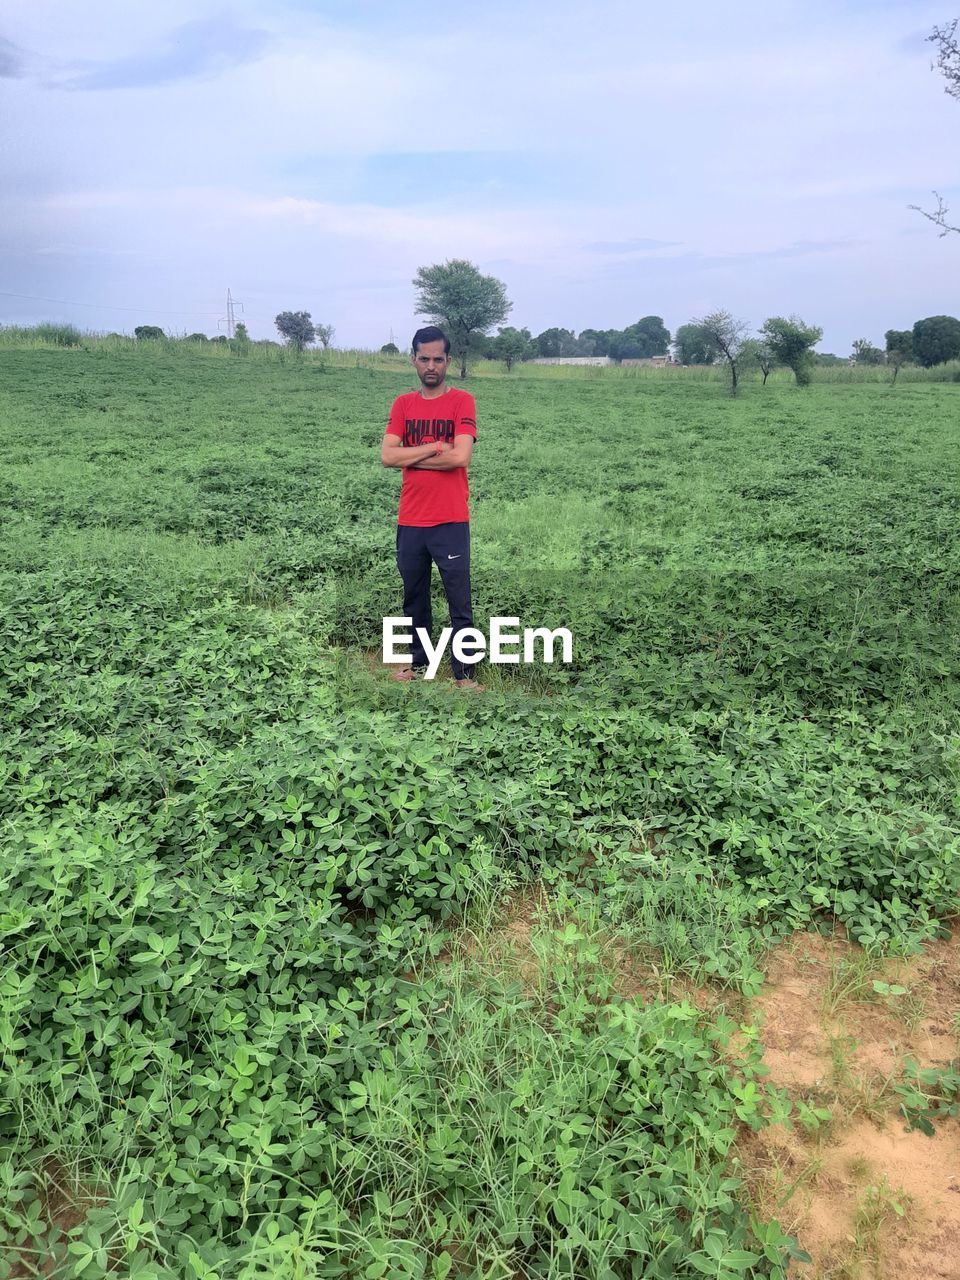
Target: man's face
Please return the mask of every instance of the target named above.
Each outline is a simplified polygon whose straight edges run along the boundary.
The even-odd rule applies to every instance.
[[[416,352],[411,358],[420,380],[425,388],[435,389],[443,384],[451,358],[444,351],[444,343],[442,338],[434,341],[419,344]]]

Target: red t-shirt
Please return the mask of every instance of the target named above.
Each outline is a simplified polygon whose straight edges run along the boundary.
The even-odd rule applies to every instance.
[[[448,388],[442,395],[427,400],[418,390],[397,397],[391,409],[386,430],[388,434],[399,436],[404,447],[413,447],[431,442],[444,441],[452,444],[456,435],[467,435],[476,440],[475,405],[471,394],[456,388]],[[419,470],[404,466],[397,524],[424,527],[443,523],[469,521],[467,469],[460,467],[447,471]]]

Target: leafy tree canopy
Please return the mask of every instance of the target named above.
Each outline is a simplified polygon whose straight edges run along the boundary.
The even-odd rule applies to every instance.
[[[761,339],[766,343],[776,362],[792,369],[798,386],[807,386],[811,379],[811,368],[813,364],[813,348],[822,337],[822,328],[807,325],[795,314],[788,318],[778,317],[767,318],[760,330]]]
[[[741,344],[739,356],[740,364],[743,369],[759,369],[762,375],[763,386],[776,363],[772,353],[767,343],[757,338],[744,338]]]
[[[671,336],[660,316],[645,316],[623,330],[622,336],[619,346],[619,354],[614,358],[623,359],[640,359],[667,354],[670,344]]]
[[[538,348],[527,328],[519,329],[509,326],[499,329],[497,337],[488,343],[487,353],[490,358],[503,360],[509,372],[515,362],[533,358],[537,354]]]
[[[587,356],[609,356],[611,341],[615,341],[619,336],[619,331],[613,330],[599,330],[589,328],[582,330],[577,341],[579,349],[576,354]]]
[[[852,353],[856,363],[862,365],[880,365],[884,363],[884,352],[866,339],[856,339],[852,346]]]
[[[542,332],[534,339],[540,358],[567,358],[584,355],[580,342],[572,331],[564,328],[553,327]],[[607,354],[598,350],[595,354]],[[584,331],[584,336],[591,331]]]
[[[712,364],[718,356],[718,350],[712,338],[699,323],[689,323],[680,326],[676,332],[674,344],[677,361],[682,365],[703,364]]]
[[[165,335],[163,330],[160,326],[146,325],[139,325],[134,330],[134,336],[139,340],[151,340],[162,339]]]
[[[300,351],[316,340],[316,330],[312,322],[310,313],[303,311],[296,312],[285,311],[278,314],[275,318],[275,324],[279,332],[289,345]]]
[[[950,316],[941,315],[925,318],[914,323],[912,334],[912,346],[914,357],[921,366],[929,367],[960,357],[960,320]]]
[[[506,295],[505,285],[495,277],[483,275],[475,265],[464,259],[452,259],[439,264],[419,269],[413,283],[417,290],[416,313],[426,317],[441,327],[450,339],[452,352],[460,361],[460,377],[466,376],[467,356],[480,345],[478,340],[492,328],[503,323],[512,307]]]
[[[885,332],[885,349],[888,356],[898,355],[902,361],[912,360],[913,354],[913,335],[912,330],[898,331],[892,329]]]
[[[622,330],[612,329],[601,330],[585,328],[578,337],[569,329],[551,328],[538,335],[536,342],[541,356],[548,358],[559,358],[599,356],[617,360],[646,358],[667,353],[670,343],[670,335],[661,318],[656,316],[646,316]]]

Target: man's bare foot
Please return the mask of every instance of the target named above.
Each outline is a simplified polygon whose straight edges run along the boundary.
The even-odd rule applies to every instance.
[[[475,691],[485,691],[483,686],[478,682],[471,678],[461,678],[454,681],[458,688]]]
[[[390,678],[396,681],[406,682],[416,680],[422,678],[423,670],[419,668],[406,667],[390,672]]]

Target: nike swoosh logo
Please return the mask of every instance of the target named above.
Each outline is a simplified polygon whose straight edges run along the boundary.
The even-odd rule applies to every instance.
[[[452,555],[448,554],[447,557],[449,559],[461,558],[460,554],[456,555]]]

